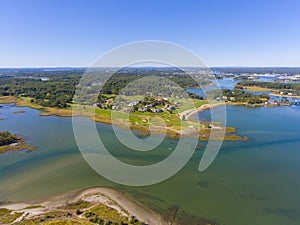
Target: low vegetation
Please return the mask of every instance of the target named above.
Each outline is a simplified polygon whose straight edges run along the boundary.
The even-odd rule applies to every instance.
[[[23,214],[24,213],[17,212],[13,212],[9,210],[4,208],[0,208],[0,224],[9,224],[13,222]]]
[[[51,211],[41,211],[32,217],[28,218],[29,213],[24,213],[38,208],[45,208],[39,205],[30,206],[25,208],[25,212],[15,212],[4,208],[0,209],[0,224],[25,225],[36,225],[40,224],[45,225],[69,225],[73,224],[78,225],[90,225],[94,224],[105,225],[146,225],[145,223],[140,221],[134,216],[125,216],[115,209],[109,207],[103,204],[92,204],[89,202],[80,201],[80,202],[55,209],[54,207]],[[24,218],[18,219],[24,214]]]

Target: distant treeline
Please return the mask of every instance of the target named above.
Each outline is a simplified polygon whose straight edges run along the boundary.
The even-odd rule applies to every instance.
[[[258,74],[271,73],[269,74],[281,73],[290,75],[292,74],[296,74],[300,73],[300,68],[298,67],[212,67],[211,70],[218,72],[228,73],[239,74],[249,73],[252,74]]]

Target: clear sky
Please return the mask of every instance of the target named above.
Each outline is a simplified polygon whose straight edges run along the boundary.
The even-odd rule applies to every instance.
[[[199,55],[208,66],[300,66],[300,0],[198,0],[192,1],[184,0],[180,1],[156,0],[19,0],[0,0],[0,67],[25,67],[86,66],[91,64],[94,60],[107,51],[119,45],[129,42],[144,40],[161,40],[174,42],[190,49]]]

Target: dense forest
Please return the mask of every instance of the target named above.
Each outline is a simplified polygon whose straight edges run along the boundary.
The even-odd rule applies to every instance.
[[[11,132],[5,131],[4,132],[0,132],[0,146],[8,145],[13,143],[17,141],[18,140],[16,135],[9,133]]]
[[[170,81],[184,89],[187,88],[194,87],[205,86],[210,85],[212,81],[203,76],[199,77],[194,76],[190,76],[179,70],[169,70],[159,68],[161,69],[133,69],[129,70],[123,69],[115,73],[104,85],[101,92],[103,94],[119,94],[119,90],[120,91],[129,84],[139,79],[146,77],[150,77],[152,76],[160,78],[165,78]],[[157,87],[160,88],[162,87]]]
[[[85,71],[82,69],[80,70],[44,71],[40,69],[26,69],[13,71],[12,70],[4,71],[0,71],[0,96],[30,97],[32,103],[36,103],[46,107],[51,107],[66,108],[73,102],[76,86],[79,82],[82,75]],[[199,79],[196,81],[189,76],[179,71],[168,70],[164,69],[134,69],[129,70],[123,69],[114,73],[102,86],[101,94],[116,94],[130,83],[141,78],[152,76],[167,78],[181,87],[184,88],[199,86],[198,82],[206,86],[211,81],[204,79]],[[93,80],[85,80],[87,87],[87,92],[83,94],[88,97],[88,94],[100,94],[99,86],[95,85]],[[105,75],[105,70],[99,69],[97,73],[101,75]],[[159,85],[158,90],[162,89]]]
[[[79,75],[60,75],[52,77],[45,81],[39,78],[20,78],[16,77],[8,78],[0,78],[0,96],[17,96],[29,97],[33,99],[30,101],[44,106],[46,106],[63,108],[67,107],[67,103],[71,103],[74,95],[75,90],[75,86],[79,80]]]

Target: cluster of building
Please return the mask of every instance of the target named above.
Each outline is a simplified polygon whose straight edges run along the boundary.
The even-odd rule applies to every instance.
[[[286,81],[300,81],[300,74],[295,74],[293,75],[282,75],[278,77],[278,79]]]
[[[285,95],[292,96],[299,96],[299,94],[298,93],[288,92],[287,92],[282,91],[278,93],[281,95]]]
[[[129,112],[132,111],[144,112],[159,113],[166,111],[168,112],[172,112],[176,109],[175,105],[179,105],[180,103],[175,101],[172,105],[169,101],[168,98],[151,98],[151,99],[135,101],[126,101],[124,100],[118,103],[108,102],[110,103],[96,103],[92,106],[106,109],[110,109],[112,110]]]
[[[222,100],[226,101],[236,101],[236,98],[234,97],[223,96],[222,95]],[[216,100],[219,101],[221,100],[221,98],[220,97],[216,97]]]

